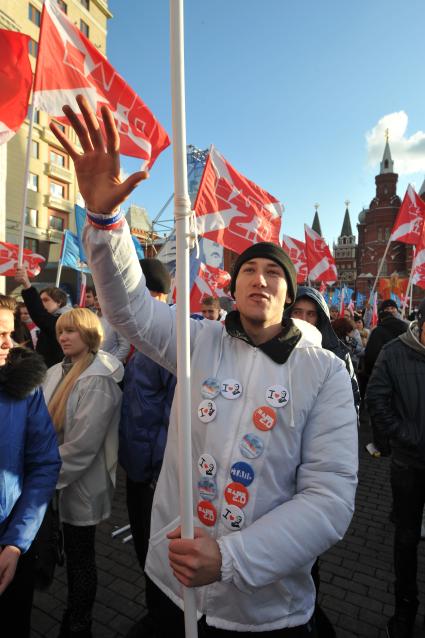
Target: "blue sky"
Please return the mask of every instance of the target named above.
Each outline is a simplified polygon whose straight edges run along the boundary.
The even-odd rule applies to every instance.
[[[425,172],[425,123],[423,66],[425,7],[423,0],[360,0],[353,2],[338,0],[262,0],[185,0],[185,21],[187,142],[203,149],[212,143],[239,171],[284,202],[283,232],[303,240],[303,224],[312,222],[315,202],[320,204],[319,213],[324,236],[330,242],[338,236],[342,226],[346,198],[351,201],[349,206],[353,228],[363,206],[367,207],[375,192],[374,180],[384,148],[384,130],[389,127],[391,153],[399,176],[398,193],[402,198],[409,182],[420,188]],[[114,17],[109,23],[107,46],[108,58],[148,105],[171,136],[171,103],[169,49],[169,9],[167,0],[110,0],[109,5]],[[150,179],[134,192],[130,201],[145,206],[153,219],[173,190],[172,151],[170,147],[158,159],[151,172]],[[138,169],[138,160],[123,158],[123,168],[127,173]],[[163,219],[172,217],[171,206]]]

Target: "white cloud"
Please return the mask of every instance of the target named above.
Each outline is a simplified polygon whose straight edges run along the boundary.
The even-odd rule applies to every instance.
[[[408,123],[408,115],[403,110],[385,115],[378,122],[371,130],[366,133],[368,164],[372,166],[378,165],[382,158],[385,142],[385,131],[389,129],[389,140],[392,158],[394,161],[394,169],[397,174],[409,174],[421,172],[425,172],[425,132],[420,130],[416,132],[409,137],[406,134]]]

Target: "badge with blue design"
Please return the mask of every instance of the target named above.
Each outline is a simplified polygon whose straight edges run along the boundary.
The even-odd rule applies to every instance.
[[[234,481],[240,483],[245,486],[249,486],[253,482],[255,475],[253,468],[246,462],[241,461],[233,464],[230,471],[231,476]]]
[[[219,395],[220,391],[220,382],[215,378],[211,377],[206,379],[202,384],[201,389],[201,394],[204,399],[213,399]]]
[[[240,443],[240,450],[243,455],[247,458],[252,459],[258,458],[263,452],[264,448],[264,444],[260,437],[259,437],[254,434],[248,433],[242,439]]]
[[[213,501],[217,495],[217,487],[214,478],[205,476],[198,481],[198,486],[200,498],[203,500]]]

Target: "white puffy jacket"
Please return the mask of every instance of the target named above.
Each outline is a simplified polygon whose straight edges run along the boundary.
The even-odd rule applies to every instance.
[[[78,378],[67,402],[64,426],[59,435],[59,450],[62,462],[57,488],[60,492],[60,515],[63,522],[78,526],[94,525],[110,516],[112,499],[118,456],[118,432],[122,392],[117,384],[123,377],[123,366],[116,357],[100,350],[90,365]],[[49,369],[43,387],[46,404],[50,399],[63,375],[62,363],[58,363]]]
[[[201,525],[197,515],[197,506],[200,500],[198,463],[201,455],[210,454],[216,462],[217,496],[213,503],[217,513],[217,524],[203,528],[218,540],[222,556],[222,580],[196,590],[198,611],[212,625],[226,630],[260,632],[301,625],[309,620],[314,610],[315,591],[310,572],[316,558],[343,537],[352,516],[356,486],[357,456],[357,427],[350,380],[343,362],[320,346],[320,332],[305,322],[296,322],[304,334],[284,364],[277,364],[260,349],[229,335],[221,322],[191,321],[192,469],[195,525]],[[176,333],[175,312],[166,305],[152,299],[146,288],[127,226],[115,231],[100,231],[90,226],[85,228],[85,247],[102,308],[111,323],[131,342],[169,370],[176,374]],[[182,591],[169,566],[167,533],[179,524],[179,499],[176,410],[173,404],[166,451],[153,505],[150,546],[146,566],[150,578],[178,605],[182,607]],[[249,500],[243,510],[245,522],[240,531],[230,531],[223,523],[227,505],[223,491],[232,480],[229,469],[239,461],[248,462],[256,476],[248,488]],[[229,400],[220,395],[215,398],[217,417],[208,424],[198,419],[202,381],[212,377],[219,380],[234,379],[242,385],[242,395],[236,400]],[[262,432],[253,425],[252,414],[259,406],[266,405],[266,392],[274,384],[284,386],[290,398],[285,407],[277,409],[277,425],[270,431]],[[256,434],[265,447],[259,458],[247,459],[241,454],[240,441],[248,433]]]

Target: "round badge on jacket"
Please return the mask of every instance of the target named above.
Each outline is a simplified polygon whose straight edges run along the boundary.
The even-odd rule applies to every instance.
[[[198,409],[198,418],[204,423],[208,423],[214,420],[216,416],[217,411],[215,402],[212,400],[206,399],[199,404]]]
[[[233,480],[234,481],[240,483],[245,486],[249,486],[253,482],[255,475],[253,468],[246,462],[241,461],[233,464],[230,471],[230,474]]]
[[[204,500],[198,503],[197,510],[198,517],[201,522],[205,525],[210,527],[215,525],[217,518],[217,511],[213,504],[210,501]]]
[[[225,526],[232,531],[236,531],[242,528],[244,524],[245,520],[245,516],[242,510],[238,506],[232,505],[228,505],[223,508],[221,515],[221,519]]]
[[[276,424],[277,419],[277,415],[275,410],[269,406],[260,406],[254,411],[253,416],[253,422],[256,428],[262,431],[268,431],[274,428]]]
[[[248,433],[242,439],[240,443],[240,450],[243,455],[247,458],[254,459],[258,457],[262,454],[264,449],[264,445],[263,441],[259,437],[254,434]]]
[[[243,388],[241,383],[235,379],[230,378],[226,379],[221,383],[220,390],[222,396],[227,399],[232,400],[238,399],[241,396]]]
[[[249,493],[247,488],[243,484],[235,482],[232,482],[225,487],[224,494],[226,502],[231,505],[235,505],[241,508],[245,507],[248,502],[249,498]]]
[[[220,382],[215,378],[211,377],[206,379],[202,384],[201,389],[201,394],[203,398],[208,399],[213,399],[219,395],[220,391]]]
[[[280,385],[274,385],[268,387],[266,391],[266,400],[269,405],[273,407],[278,408],[285,407],[289,400],[289,392],[284,386]]]
[[[215,499],[217,495],[217,488],[216,484],[215,479],[211,477],[206,476],[199,479],[198,484],[199,494],[202,500],[206,500],[211,501]]]

